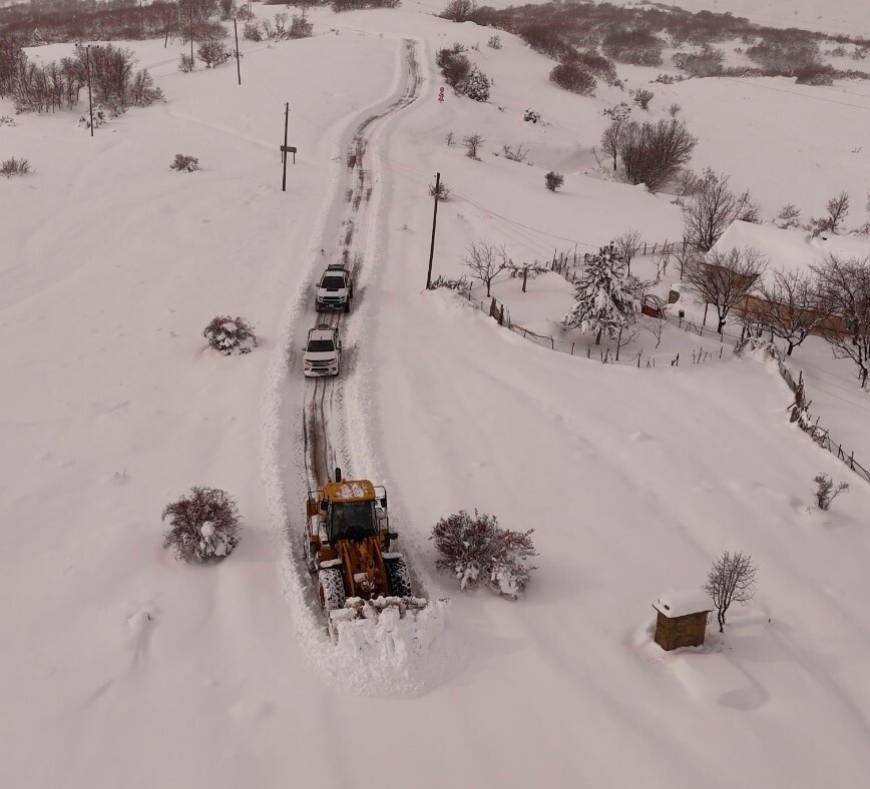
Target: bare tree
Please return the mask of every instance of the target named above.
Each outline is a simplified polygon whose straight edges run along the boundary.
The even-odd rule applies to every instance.
[[[819,278],[821,295],[834,319],[821,326],[821,332],[831,346],[835,358],[852,360],[858,369],[859,385],[866,388],[870,366],[870,258],[843,260],[832,254],[823,265],[814,269]]]
[[[827,216],[810,220],[810,225],[815,235],[824,232],[836,233],[841,224],[844,222],[849,210],[849,196],[847,192],[843,191],[838,195],[830,199],[826,204]]]
[[[604,110],[603,114],[611,119],[611,124],[603,133],[601,141],[602,148],[612,159],[613,171],[617,172],[619,149],[623,130],[629,119],[631,112],[631,107],[624,101],[612,107]]]
[[[729,177],[706,169],[691,201],[684,206],[683,210],[686,235],[696,248],[705,252],[712,248],[730,224],[737,219],[758,222],[758,208],[753,204],[748,191],[736,196],[729,188]]]
[[[753,565],[751,556],[737,551],[733,555],[726,551],[712,564],[704,590],[711,598],[717,610],[717,618],[720,633],[724,631],[727,611],[733,602],[746,603],[753,597],[757,573],[757,568]]]
[[[697,260],[685,270],[685,278],[694,288],[706,304],[711,304],[715,307],[718,318],[717,332],[721,333],[731,309],[753,290],[764,267],[763,259],[760,253],[751,247],[743,250],[733,249],[726,253],[711,252],[703,259]]]
[[[478,153],[480,146],[486,141],[480,134],[476,133],[465,137],[463,141],[466,147],[468,157],[474,159],[478,159]]]
[[[631,262],[633,258],[639,251],[643,244],[640,232],[635,229],[629,229],[614,240],[614,242],[619,258],[626,264],[628,274],[631,274]]]
[[[504,247],[497,247],[484,241],[471,243],[464,261],[472,277],[486,286],[486,295],[490,298],[492,282],[508,267],[510,262]]]
[[[820,293],[815,277],[802,272],[795,271],[786,273],[777,271],[773,273],[772,281],[761,285],[760,290],[764,301],[753,303],[749,309],[750,317],[768,326],[774,335],[787,343],[787,355],[791,355],[795,347],[800,346],[804,340],[830,318],[830,311]]]
[[[689,159],[697,141],[688,131],[684,124],[676,119],[661,120],[654,124],[649,122],[641,124],[630,122],[625,125],[619,140],[619,155],[622,160],[625,177],[630,183],[637,184],[644,183],[652,192],[660,189],[676,176],[679,170]]]

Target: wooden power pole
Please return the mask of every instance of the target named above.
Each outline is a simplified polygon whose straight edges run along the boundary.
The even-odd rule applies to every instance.
[[[426,289],[431,289],[431,283],[435,241],[437,218],[437,214],[440,191],[440,171],[436,175],[436,179],[434,195],[434,208],[431,240],[428,267]]]
[[[237,66],[237,72],[238,84],[240,87],[242,83],[241,81],[240,62],[239,49],[238,38],[237,21],[235,17],[233,17],[234,30],[235,42],[235,55]]]
[[[280,146],[282,157],[283,172],[282,177],[282,191],[286,191],[287,157],[288,152],[293,155],[293,162],[295,165],[295,158],[297,151],[296,146],[288,146],[289,102],[285,106],[284,138],[283,145]]]
[[[88,89],[89,110],[90,122],[90,135],[94,137],[94,124],[92,100],[91,77],[89,58],[89,53],[90,45],[86,45],[86,70]]]

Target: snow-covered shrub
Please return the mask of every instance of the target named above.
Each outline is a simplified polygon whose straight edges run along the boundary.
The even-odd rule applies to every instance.
[[[257,340],[252,328],[245,320],[239,317],[221,316],[215,316],[202,333],[208,341],[210,347],[226,355],[237,354],[245,354],[251,352],[257,345]]]
[[[488,101],[491,83],[490,79],[474,65],[468,75],[455,86],[457,91],[462,94],[475,101],[484,102]]]
[[[638,29],[634,30],[624,30],[614,29],[605,36],[601,47],[605,55],[616,61],[637,65],[650,66],[659,66],[662,62],[662,50],[665,43],[650,31]]]
[[[456,89],[471,73],[472,66],[468,58],[463,53],[466,47],[459,43],[454,43],[452,47],[439,49],[436,55],[436,61],[447,84]]]
[[[158,101],[162,101],[164,97],[162,90],[154,84],[153,78],[147,70],[140,70],[134,76],[130,84],[128,95],[128,100],[130,104],[142,107],[148,106]]]
[[[523,117],[524,121],[534,123],[536,124],[540,122],[542,118],[540,113],[532,109],[525,109]]]
[[[449,197],[450,191],[445,181],[440,181],[439,180],[437,190],[434,182],[429,185],[429,195],[434,198],[437,192],[438,201],[446,201]]]
[[[504,157],[509,160],[521,163],[527,159],[528,153],[528,149],[520,144],[515,148],[512,146],[505,144],[502,147]]]
[[[451,0],[441,13],[438,16],[444,19],[460,23],[469,20],[477,7],[475,0]]]
[[[654,92],[644,89],[640,89],[635,93],[633,101],[644,110],[648,110],[650,102],[654,96]]]
[[[801,211],[793,204],[787,203],[780,211],[773,223],[781,229],[786,229],[795,228],[800,226],[800,219]]]
[[[184,73],[189,73],[193,71],[195,67],[195,63],[194,58],[186,54],[182,54],[180,57],[178,69]]]
[[[174,548],[177,557],[187,562],[201,563],[221,560],[230,554],[238,543],[239,516],[236,503],[224,490],[195,486],[188,495],[166,506],[162,514],[162,520],[169,518],[171,527],[164,537],[164,548]]]
[[[180,172],[193,172],[199,170],[199,162],[197,157],[190,156],[182,154],[176,154],[175,158],[170,167],[170,169]]]
[[[206,68],[211,68],[224,63],[230,59],[231,55],[222,41],[216,40],[210,40],[202,43],[197,50],[197,54],[199,58],[206,66]]]
[[[487,46],[494,49],[498,50],[502,48],[502,42],[500,37],[498,34],[494,34],[488,39]]]
[[[677,52],[672,59],[676,67],[695,77],[710,77],[721,73],[724,61],[724,52],[705,43],[698,52]]]
[[[583,95],[592,96],[597,83],[591,73],[575,62],[558,64],[550,72],[550,80],[565,89]]]
[[[800,84],[816,86],[829,86],[833,85],[835,71],[832,67],[819,64],[815,64],[802,67],[795,72],[796,84]]]
[[[10,116],[3,115],[5,116],[0,116],[0,126],[8,126],[12,127],[16,126],[15,119]]]
[[[106,124],[109,119],[105,109],[100,106],[95,106],[93,113],[93,125],[94,129],[100,128]],[[79,118],[78,125],[89,130],[91,127],[91,121],[90,114],[84,115]]]
[[[438,289],[443,288],[452,290],[469,299],[471,295],[472,283],[463,276],[456,279],[446,278],[442,275],[440,275],[433,280],[431,285],[432,289]]]
[[[564,184],[564,175],[551,171],[545,174],[545,184],[547,189],[554,192]]]
[[[313,32],[313,24],[307,19],[304,8],[302,15],[293,15],[289,32],[289,38],[294,39],[302,38],[311,36]]]
[[[849,489],[848,483],[842,482],[835,486],[831,478],[824,474],[818,474],[813,481],[817,484],[814,493],[818,507],[822,510],[827,511],[835,498],[840,493]]]
[[[243,39],[260,43],[263,39],[263,34],[258,23],[255,21],[250,22],[246,22],[243,31]]]
[[[459,581],[462,591],[483,581],[498,593],[515,599],[524,589],[534,568],[528,562],[536,553],[530,536],[533,531],[517,532],[500,528],[496,517],[475,510],[473,516],[463,510],[441,519],[434,527],[431,537],[439,554],[437,566],[453,573]]]
[[[254,18],[255,15],[251,9],[250,4],[246,4],[239,7],[235,15],[237,20],[246,21]]]
[[[17,159],[13,157],[0,163],[0,175],[8,178],[30,174],[31,170],[29,161],[26,159]]]

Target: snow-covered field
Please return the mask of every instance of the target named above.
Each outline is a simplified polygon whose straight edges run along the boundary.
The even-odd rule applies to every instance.
[[[679,237],[682,217],[668,197],[600,179],[592,152],[604,123],[599,110],[620,97],[574,98],[546,82],[551,62],[504,34],[505,48],[471,53],[496,80],[490,105],[438,98],[434,49],[456,40],[485,43],[490,31],[442,22],[411,7],[396,11],[312,14],[316,37],[272,46],[246,44],[241,89],[230,66],[183,76],[162,41],[132,45],[167,95],[167,104],[130,112],[88,138],[74,115],[18,116],[18,126],[0,128],[0,154],[30,158],[36,174],[0,183],[0,371],[0,594],[6,602],[0,620],[0,785],[20,787],[456,786],[863,787],[870,764],[870,617],[866,614],[869,489],[786,421],[787,389],[759,359],[640,370],[572,358],[525,342],[445,292],[424,292],[431,216],[427,186],[438,169],[453,191],[440,210],[434,273],[458,275],[466,244],[481,237],[505,244],[516,259],[546,258],[557,248],[589,251],[631,226],[653,241]],[[300,535],[304,485],[300,409],[307,391],[293,351],[311,277],[341,246],[329,219],[342,213],[348,135],[401,89],[406,39],[414,40],[422,78],[417,101],[373,125],[367,153],[373,190],[359,249],[365,256],[359,297],[345,334],[351,360],[340,396],[342,442],[355,470],[389,486],[394,520],[428,596],[452,598],[444,628],[414,677],[384,669],[372,685],[364,667],[336,659],[311,610],[287,534]],[[867,160],[843,154],[860,111],[831,103],[799,141],[779,135],[807,115],[805,98],[787,98],[755,125],[756,165],[747,164],[735,104],[756,95],[745,83],[695,81],[678,86],[687,122],[704,140],[697,154],[759,194],[768,213],[791,201],[813,212],[840,186],[866,184]],[[524,599],[512,604],[483,592],[459,595],[451,578],[435,572],[429,531],[440,515],[476,507],[496,514],[507,528],[535,530],[538,569]],[[668,587],[697,587],[721,550],[748,550],[760,566],[758,595],[700,650],[666,654],[651,642],[652,602]],[[222,487],[238,498],[245,525],[237,552],[217,567],[189,568],[162,551],[160,510],[194,483]],[[260,348],[245,357],[220,358],[207,351],[200,331],[216,313],[248,317],[259,331]],[[571,293],[548,275],[519,295],[516,281],[498,286],[505,301],[537,300],[523,320],[544,322]],[[852,484],[827,514],[812,510],[812,477],[822,470]],[[300,150],[282,195],[278,152],[285,100],[291,102],[290,139]],[[813,148],[825,180],[793,177],[801,146],[842,128],[829,147]],[[449,131],[487,137],[480,162],[443,143]],[[175,174],[167,166],[177,152],[199,156],[202,172]],[[520,143],[530,147],[529,165],[510,162],[491,153]],[[565,189],[553,195],[541,183],[549,168],[566,173]],[[550,125],[533,127],[521,118],[528,105],[540,110]]]

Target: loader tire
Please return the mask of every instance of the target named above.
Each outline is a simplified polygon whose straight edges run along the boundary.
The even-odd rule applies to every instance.
[[[346,594],[341,569],[337,568],[329,568],[318,571],[319,581],[319,588],[321,604],[324,610],[328,613],[334,610],[345,608]]]
[[[397,597],[407,597],[412,596],[410,575],[405,561],[403,557],[398,557],[393,559],[385,560],[385,565],[389,595]]]

